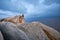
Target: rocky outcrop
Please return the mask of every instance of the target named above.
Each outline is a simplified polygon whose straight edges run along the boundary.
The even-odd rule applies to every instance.
[[[22,23],[24,23],[24,15],[18,15],[20,16],[15,16],[11,18],[12,17],[4,18],[6,19],[1,19],[0,22],[11,22],[15,24]]]
[[[25,31],[23,31],[18,28],[17,27],[15,24],[7,22],[3,22],[5,23],[1,23],[0,26],[0,30],[3,36],[4,40],[29,40],[25,33],[23,32]]]
[[[23,15],[21,16],[16,16],[12,18],[12,22],[16,24],[20,23],[24,23],[24,16]]]
[[[9,33],[4,36],[8,35],[9,36],[5,38],[7,38],[10,37],[8,38],[12,37],[12,39],[16,40],[20,40],[19,38],[23,38],[21,40],[26,39],[27,40],[60,40],[60,33],[54,29],[39,22],[34,22],[30,23],[20,24],[20,23],[16,25],[12,23],[4,23],[6,22],[2,23],[2,27],[0,23],[0,31],[2,29],[6,30],[3,32],[7,33]],[[21,30],[22,30],[22,31],[18,31]],[[21,32],[23,31],[23,33]],[[22,33],[22,34],[21,35],[21,33]],[[23,37],[21,37],[21,36],[22,36]],[[10,40],[11,40],[11,39],[10,38]]]
[[[1,32],[0,33],[0,40],[4,40]]]
[[[60,33],[56,30],[48,26],[41,23],[40,23],[42,27],[43,30],[51,40],[60,40]]]
[[[60,40],[60,33],[54,29],[41,23],[39,22],[34,22],[30,23],[26,23],[21,25],[17,25],[18,27],[19,28],[25,32],[29,38],[31,40]]]

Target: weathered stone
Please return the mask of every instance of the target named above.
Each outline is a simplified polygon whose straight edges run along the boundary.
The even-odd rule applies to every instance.
[[[19,28],[25,32],[29,38],[31,40],[60,40],[60,33],[54,29],[41,23],[39,22],[31,22],[33,23],[29,23],[25,24],[27,23],[21,25],[17,25],[18,27]]]
[[[18,40],[18,39],[21,40],[21,39],[18,38],[22,38],[22,39],[25,39],[26,38],[27,40],[60,40],[60,33],[54,29],[39,22],[25,23],[24,24],[20,24],[20,23],[16,25],[12,23],[7,22],[6,24],[4,21],[3,23],[0,23],[0,30],[1,30],[1,28],[4,29],[4,32],[7,33],[8,36],[9,36],[10,39],[12,35],[12,40]],[[19,30],[22,30],[22,31],[19,31]],[[5,37],[8,38],[8,37]],[[21,36],[23,36],[21,37]],[[18,37],[16,38],[16,37]],[[24,32],[23,31],[24,31]],[[23,32],[23,33],[22,33]],[[6,35],[5,35],[6,36]],[[24,35],[25,35],[25,36]],[[27,37],[26,37],[27,36]],[[14,39],[15,38],[15,39]],[[10,40],[11,40],[11,39]]]
[[[0,25],[0,30],[4,38],[4,40],[29,40],[25,33],[23,31],[16,27],[16,25],[12,23],[6,22],[2,23]]]
[[[16,24],[20,23],[24,23],[24,15],[18,15],[20,16],[15,16],[12,18],[9,17],[4,19],[1,19],[0,22],[11,22]]]
[[[0,33],[0,40],[4,40],[1,32]]]

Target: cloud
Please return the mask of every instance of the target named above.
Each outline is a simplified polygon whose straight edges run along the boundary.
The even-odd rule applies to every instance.
[[[3,18],[8,17],[12,17],[16,15],[19,15],[19,13],[8,11],[0,10],[0,16]]]
[[[19,12],[25,13],[26,11],[24,10],[26,10],[24,6],[23,6],[21,2],[23,1],[17,0],[9,0],[11,1],[7,0],[3,0],[1,1],[0,2],[0,9],[11,11],[21,13]]]
[[[47,16],[52,15],[57,15],[55,14],[60,15],[59,13],[60,11],[59,12],[60,5],[59,0],[12,0],[8,1],[10,0],[4,0],[6,1],[2,0],[1,2],[0,0],[0,9],[2,10],[6,10],[1,12],[5,12],[8,13],[5,11],[9,11],[9,14],[5,14],[8,15],[12,15],[16,13],[19,14],[20,13],[24,13],[26,18],[27,17],[29,16],[30,17],[37,17],[38,15],[38,17],[42,16],[46,16],[49,15]],[[12,13],[10,13],[10,12],[11,12]]]
[[[55,3],[60,4],[60,0],[45,0],[44,3],[44,4],[49,5]]]
[[[51,16],[60,16],[60,10],[59,12],[60,8],[60,4],[52,3],[54,4],[49,5],[45,5],[41,4],[43,5],[34,6],[31,8],[29,9],[28,7],[29,13],[28,11],[29,15],[26,17],[30,16],[31,18],[33,17],[35,17],[33,18],[38,17]],[[32,10],[31,11],[31,9],[32,9]]]

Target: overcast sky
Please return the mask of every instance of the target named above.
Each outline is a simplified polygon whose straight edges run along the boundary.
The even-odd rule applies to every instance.
[[[4,18],[5,17],[19,15],[21,13],[22,13],[26,16],[24,17],[27,18],[31,17],[29,18],[33,17],[37,17],[50,16],[60,16],[60,0],[0,0],[0,19],[1,17]]]

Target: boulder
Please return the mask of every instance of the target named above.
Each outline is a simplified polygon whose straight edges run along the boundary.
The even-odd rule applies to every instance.
[[[18,28],[17,27],[15,24],[8,22],[4,22],[0,24],[0,30],[3,36],[4,40],[29,40],[27,36],[24,32],[25,31],[23,31]]]
[[[39,22],[33,22],[31,23],[27,23],[19,25],[17,25],[18,27],[19,28],[25,32],[29,38],[29,40],[60,40],[60,33],[54,29],[50,27]]]

